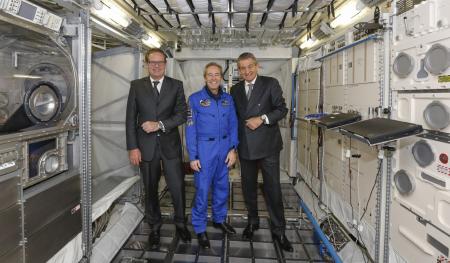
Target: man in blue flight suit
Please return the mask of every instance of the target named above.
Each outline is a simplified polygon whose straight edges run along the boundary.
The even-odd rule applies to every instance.
[[[226,234],[235,234],[233,227],[226,222],[229,190],[228,169],[236,162],[236,148],[238,144],[237,128],[238,124],[233,100],[229,94],[223,92],[221,87],[222,77],[222,68],[219,64],[212,62],[205,66],[204,75],[206,86],[201,90],[189,96],[189,105],[188,118],[186,126],[186,142],[189,155],[191,168],[195,171],[194,176],[196,192],[192,214],[192,224],[200,245],[205,248],[211,247],[206,233],[208,200],[208,192],[212,187],[212,212],[213,226],[221,229]]]

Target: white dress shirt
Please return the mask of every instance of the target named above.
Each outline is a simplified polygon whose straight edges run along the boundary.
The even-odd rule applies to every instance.
[[[252,84],[253,87],[252,92],[253,92],[254,87],[256,80],[257,76],[256,75],[255,79],[254,79],[250,82],[245,81],[245,94],[248,94],[249,88],[249,84]],[[263,114],[261,117],[262,121],[263,119],[264,124],[270,124],[269,120],[266,114]]]

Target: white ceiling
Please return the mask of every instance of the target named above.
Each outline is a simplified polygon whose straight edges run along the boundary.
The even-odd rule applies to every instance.
[[[291,46],[306,26],[301,20],[308,13],[314,12],[319,8],[329,5],[332,0],[122,0],[139,12],[141,16],[154,26],[156,30],[162,34],[169,33],[176,36],[178,42],[185,46],[196,48],[214,48],[240,46]],[[208,9],[210,2],[213,10]],[[311,10],[312,5],[316,10]],[[252,10],[249,9],[252,2]]]

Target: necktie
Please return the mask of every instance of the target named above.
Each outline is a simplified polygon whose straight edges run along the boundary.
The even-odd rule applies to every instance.
[[[247,96],[247,100],[249,100],[250,99],[253,87],[253,84],[251,83],[249,84],[248,85],[248,90],[246,96]]]
[[[153,85],[155,90],[156,90],[156,93],[159,97],[159,92],[157,87],[159,83],[159,81],[153,81]]]

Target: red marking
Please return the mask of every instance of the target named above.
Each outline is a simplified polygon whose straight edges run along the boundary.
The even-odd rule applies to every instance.
[[[445,153],[441,153],[439,157],[440,162],[444,164],[447,164],[448,162],[448,155]]]

